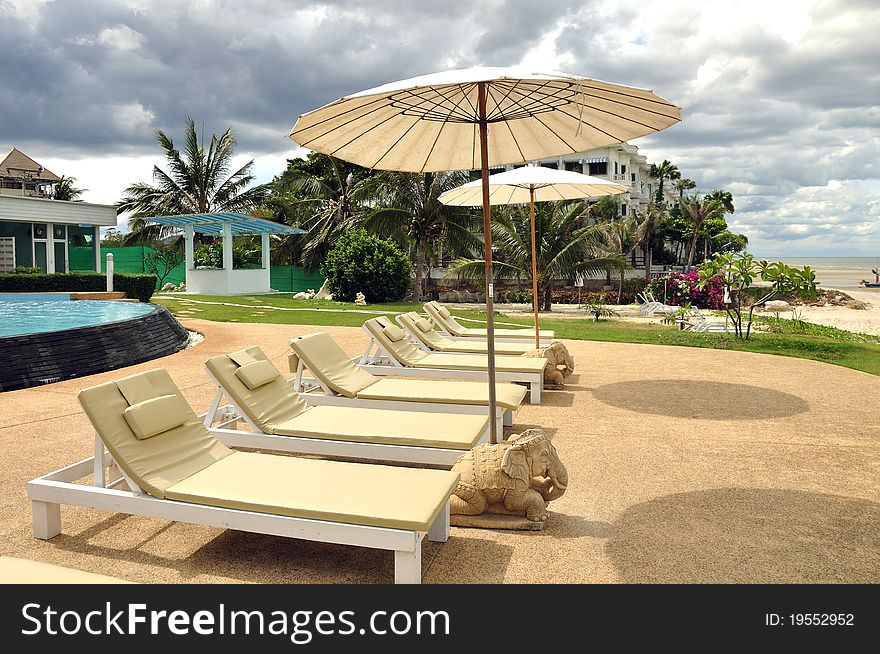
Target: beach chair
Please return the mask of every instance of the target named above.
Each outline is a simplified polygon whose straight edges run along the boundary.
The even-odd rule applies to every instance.
[[[215,438],[194,413],[165,369],[156,369],[83,390],[77,397],[96,432],[94,456],[28,482],[27,491],[32,507],[34,537],[48,540],[61,532],[61,504],[65,504],[249,532],[394,551],[394,578],[396,583],[421,583],[421,544],[424,537],[443,543],[448,538],[448,502],[460,476],[452,471],[383,466],[259,453],[233,451]],[[92,485],[75,483],[93,474]]]
[[[381,316],[365,321],[363,329],[371,338],[362,356],[355,360],[361,367],[373,374],[383,376],[417,377],[440,379],[486,380],[488,375],[486,355],[470,354],[427,353],[407,340],[404,331],[385,317]],[[496,381],[527,383],[530,390],[530,403],[539,405],[543,386],[543,375],[547,358],[531,358],[499,355],[495,357]]]
[[[449,467],[466,452],[489,438],[489,417],[485,414],[456,414],[439,411],[426,414],[383,408],[352,406],[312,406],[306,402],[272,364],[260,348],[254,346],[241,351],[208,359],[204,367],[218,390],[203,421],[218,439],[230,446],[373,460],[437,465]],[[240,420],[246,422],[252,431],[230,429],[229,425]],[[231,404],[220,406],[225,396]]]
[[[735,328],[732,324],[728,325],[726,322],[714,321],[708,320],[697,307],[691,307],[691,313],[696,319],[696,323],[687,324],[684,328],[685,331],[691,331],[701,333],[735,333]]]
[[[127,584],[132,583],[114,577],[91,573],[46,563],[13,557],[0,556],[0,584],[22,584],[26,585],[63,584]]]
[[[411,341],[421,349],[427,352],[441,352],[461,354],[487,354],[488,346],[486,340],[472,339],[453,340],[434,330],[432,324],[426,319],[413,311],[395,316],[396,321],[408,334]],[[534,339],[528,342],[501,342],[495,343],[495,354],[518,356],[534,349]]]
[[[488,382],[393,378],[373,375],[357,365],[327,333],[314,333],[290,339],[289,369],[295,375],[291,382],[295,391],[310,404],[319,405],[356,406],[426,412],[486,415],[489,389]],[[523,401],[527,391],[523,386],[499,382],[496,386],[498,433],[502,433],[503,427],[513,425],[513,416]],[[307,370],[312,377],[304,376]]]
[[[667,305],[656,300],[651,292],[646,291],[641,297],[644,301],[639,310],[640,315],[647,316],[653,316],[657,313],[668,315],[671,315],[678,311],[680,307],[672,305]]]
[[[451,339],[455,340],[477,338],[486,340],[488,331],[484,328],[471,328],[463,327],[447,309],[438,302],[432,301],[425,304],[424,308],[432,323],[438,326],[441,332]],[[501,342],[534,342],[535,337],[534,328],[495,328],[494,333],[496,343]],[[555,332],[551,330],[539,330],[539,337],[542,344],[548,344],[555,336]]]

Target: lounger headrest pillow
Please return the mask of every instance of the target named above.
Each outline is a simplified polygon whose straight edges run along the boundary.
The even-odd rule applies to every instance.
[[[450,313],[448,309],[445,307],[441,306],[438,308],[438,312],[442,317],[447,318],[449,318],[451,314]]]
[[[279,373],[272,363],[266,360],[256,360],[239,367],[235,373],[237,378],[244,383],[247,388],[251,390],[258,388],[270,382],[279,377]]]
[[[184,402],[176,395],[161,395],[131,405],[124,410],[123,416],[137,439],[142,440],[150,438],[184,424],[191,415]]]
[[[418,317],[415,323],[419,330],[425,333],[432,331],[432,327],[429,321],[422,317]]]
[[[394,325],[388,325],[383,328],[383,333],[388,337],[390,341],[394,342],[398,342],[404,340],[405,336],[404,332],[401,328]]]

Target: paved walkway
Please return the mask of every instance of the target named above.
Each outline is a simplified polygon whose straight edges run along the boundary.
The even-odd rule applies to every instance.
[[[539,425],[551,434],[570,475],[569,492],[553,504],[549,524],[543,533],[499,532],[454,528],[450,540],[442,546],[426,543],[423,560],[425,583],[519,582],[880,582],[880,415],[876,408],[880,379],[867,374],[810,361],[747,353],[641,345],[568,341],[580,369],[567,390],[547,392],[543,405],[521,409],[514,430]],[[390,553],[283,539],[69,507],[62,508],[63,533],[47,543],[32,539],[25,481],[89,455],[94,437],[74,398],[80,388],[152,367],[165,366],[197,410],[205,410],[212,394],[201,366],[206,358],[257,343],[283,368],[289,336],[314,331],[309,327],[189,321],[184,324],[205,333],[205,341],[191,350],[122,371],[0,395],[0,552],[144,582],[391,582],[392,564]],[[363,349],[366,338],[358,328],[326,328],[352,355]]]

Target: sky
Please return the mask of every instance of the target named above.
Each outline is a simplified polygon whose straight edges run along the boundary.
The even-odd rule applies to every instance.
[[[527,66],[537,71],[556,70],[647,88],[682,107],[682,123],[659,133],[632,141],[650,161],[670,160],[704,192],[719,187],[733,192],[736,210],[727,222],[750,239],[750,250],[761,256],[880,256],[880,3],[876,0],[751,0],[606,2],[599,0],[484,0],[469,3],[393,0],[235,0],[0,0],[0,37],[5,55],[0,77],[0,151],[15,145],[55,173],[76,177],[87,202],[115,203],[128,183],[151,181],[152,167],[163,162],[153,131],[160,129],[180,140],[187,115],[209,135],[233,127],[238,142],[236,164],[254,160],[258,182],[268,181],[284,169],[288,158],[304,154],[287,136],[298,115],[350,93],[421,74],[471,66]]]

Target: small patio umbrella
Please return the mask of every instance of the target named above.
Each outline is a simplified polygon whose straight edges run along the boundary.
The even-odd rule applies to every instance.
[[[535,202],[567,200],[620,194],[630,190],[625,185],[571,171],[553,169],[541,166],[525,166],[488,177],[490,204],[530,204],[530,223],[533,305],[535,328],[535,347],[540,348],[537,285],[537,259],[535,217]],[[440,203],[456,206],[479,206],[482,202],[482,180],[476,180],[445,192],[439,196]]]
[[[289,136],[301,146],[373,169],[421,172],[481,169],[483,184],[483,211],[487,309],[489,416],[496,415],[492,262],[488,176],[489,167],[579,152],[624,141],[666,128],[680,121],[680,109],[649,90],[618,85],[564,73],[540,73],[518,68],[475,68],[437,73],[395,82],[347,96],[299,117]],[[497,442],[495,421],[490,419],[492,443]]]

